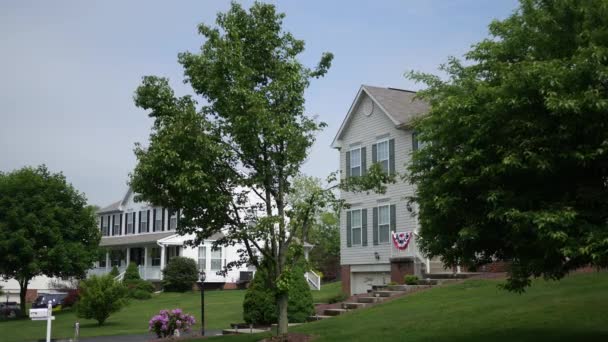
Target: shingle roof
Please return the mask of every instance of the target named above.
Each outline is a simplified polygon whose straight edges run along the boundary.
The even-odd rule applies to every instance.
[[[101,247],[110,246],[117,246],[135,244],[152,243],[157,241],[163,238],[176,234],[173,230],[172,232],[166,232],[143,234],[122,236],[112,237],[102,237],[100,244]]]
[[[416,94],[415,92],[393,88],[384,88],[366,85],[362,86],[373,99],[377,101],[390,116],[401,125],[407,125],[416,117],[428,112],[429,106],[427,102],[415,98]]]
[[[97,211],[97,213],[104,213],[108,212],[119,211],[120,210],[120,206],[122,202],[123,201],[118,201],[114,203]]]

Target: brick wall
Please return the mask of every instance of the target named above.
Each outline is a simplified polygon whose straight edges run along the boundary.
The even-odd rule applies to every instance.
[[[36,289],[30,289],[26,290],[26,303],[30,303],[34,302],[38,295],[38,294]]]
[[[350,274],[350,265],[341,265],[341,278],[342,284],[341,282],[342,288],[342,292],[350,296],[351,287],[350,280],[351,279]]]

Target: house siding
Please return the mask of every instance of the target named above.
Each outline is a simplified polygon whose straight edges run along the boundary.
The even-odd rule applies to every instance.
[[[359,246],[355,245],[348,247],[346,241],[346,210],[342,211],[340,216],[341,252],[341,265],[361,265],[388,264],[391,253],[391,242],[374,245],[373,240],[373,225],[372,208],[382,205],[391,204],[396,206],[396,232],[417,230],[417,221],[406,208],[407,202],[405,197],[414,194],[414,186],[399,179],[396,184],[389,184],[385,194],[341,192],[341,198],[351,205],[350,209],[368,209],[367,222],[367,230],[368,242],[367,246]],[[340,166],[342,177],[346,176],[346,154],[352,145],[359,144],[367,149],[366,159],[368,167],[372,165],[371,146],[380,139],[385,138],[394,139],[395,147],[395,163],[396,171],[399,175],[405,172],[405,166],[410,160],[412,149],[412,130],[397,129],[394,124],[378,105],[374,103],[372,114],[368,116],[363,112],[362,107],[369,108],[370,98],[366,93],[362,93],[352,112],[349,122],[347,122],[341,137]],[[375,258],[375,253],[379,254],[379,259]]]

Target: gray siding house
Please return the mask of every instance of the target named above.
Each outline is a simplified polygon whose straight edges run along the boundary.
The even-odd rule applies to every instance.
[[[399,179],[396,184],[389,184],[385,194],[341,192],[341,196],[351,207],[341,212],[340,219],[341,261],[341,271],[343,291],[350,294],[365,293],[372,285],[388,283],[392,281],[402,282],[404,273],[418,273],[445,272],[440,262],[428,260],[421,255],[417,248],[415,234],[405,250],[400,250],[393,245],[391,232],[415,232],[419,229],[417,221],[406,208],[407,202],[403,197],[414,194],[414,186]],[[367,168],[374,163],[379,163],[388,172],[403,173],[417,144],[411,126],[412,120],[428,111],[428,103],[415,99],[415,92],[391,88],[382,88],[362,85],[331,145],[340,151],[340,166],[342,177],[355,177],[365,174]]]

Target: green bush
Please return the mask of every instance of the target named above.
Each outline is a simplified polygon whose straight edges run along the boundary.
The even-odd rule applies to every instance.
[[[399,284],[395,281],[392,281],[387,284],[387,285],[392,286],[397,285]]]
[[[151,295],[155,290],[154,286],[151,282],[144,280],[140,279],[136,280],[123,281],[123,284],[127,287],[128,291],[128,295],[130,298],[141,299],[150,299]],[[146,295],[143,295],[142,292],[146,292]]]
[[[333,296],[328,299],[328,303],[331,304],[337,303],[345,301],[348,297],[349,296],[344,293],[340,293]]]
[[[118,311],[128,303],[127,294],[127,288],[121,283],[117,281],[110,275],[100,276],[102,277],[94,276],[81,282],[80,295],[80,299],[77,305],[77,313],[78,317],[97,320],[99,325],[103,325],[104,323],[111,314]]]
[[[152,295],[150,294],[152,293],[144,290],[136,289],[133,291],[129,291],[129,297],[140,300],[150,299]]]
[[[193,259],[182,257],[173,257],[163,271],[163,279],[162,284],[165,291],[172,292],[183,292],[192,290],[193,284],[198,280],[198,271],[196,263]]]
[[[113,267],[109,274],[113,276],[114,277],[116,277],[120,275],[120,273],[117,267],[118,266],[113,266]]]
[[[262,266],[257,271],[253,280],[245,296],[243,304],[243,315],[245,322],[252,324],[271,324],[277,322],[278,316],[275,293],[271,290],[270,281],[268,274]],[[308,317],[314,314],[314,308],[312,295],[308,284],[304,276],[304,269],[301,265],[293,268],[289,282],[288,307],[288,319],[290,323],[305,322]]]
[[[123,282],[127,282],[137,280],[141,280],[138,267],[135,263],[130,263],[125,271],[124,277],[123,278]]]
[[[418,282],[419,278],[415,275],[405,275],[404,278],[404,283],[408,285],[416,285]]]

